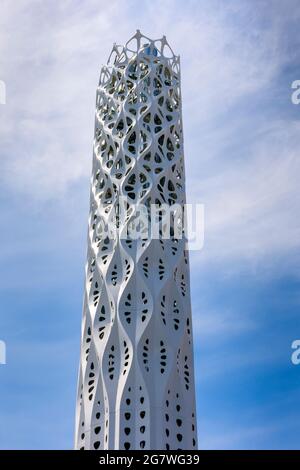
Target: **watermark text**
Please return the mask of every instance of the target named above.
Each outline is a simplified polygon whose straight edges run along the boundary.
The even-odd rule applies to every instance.
[[[2,80],[0,80],[0,104],[6,104],[6,86],[4,81]]]
[[[300,339],[298,340],[294,340],[292,343],[291,347],[293,351],[292,355],[291,356],[291,360],[294,365],[299,365],[300,363]]]
[[[291,96],[291,100],[293,104],[298,105],[300,104],[300,80],[294,80],[292,83],[291,88],[296,91],[294,91]]]
[[[2,365],[6,364],[6,343],[2,340],[0,340],[0,366],[2,363]]]

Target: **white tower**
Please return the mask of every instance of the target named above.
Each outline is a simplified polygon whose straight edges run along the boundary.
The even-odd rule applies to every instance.
[[[82,340],[76,418],[76,449],[192,449],[197,447],[192,332],[189,281],[189,265],[185,239],[176,237],[174,224],[182,224],[182,218],[173,218],[168,229],[169,237],[163,237],[161,228],[158,237],[132,237],[125,235],[137,216],[139,206],[143,206],[150,221],[150,206],[161,208],[160,223],[163,219],[162,207],[185,207],[185,187],[179,57],[174,55],[164,36],[161,40],[152,40],[137,32],[124,47],[114,45],[107,66],[102,67],[97,92],[94,147],[84,307],[83,311]],[[109,229],[113,219],[117,228],[116,236],[111,236]],[[124,198],[124,214],[121,218],[121,202]]]

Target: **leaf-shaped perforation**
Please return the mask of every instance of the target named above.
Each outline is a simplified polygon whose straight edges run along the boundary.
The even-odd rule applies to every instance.
[[[135,172],[132,172],[126,177],[123,188],[126,195],[129,199],[134,200],[136,199],[137,189],[138,185],[138,181],[137,176]]]
[[[164,374],[167,366],[167,351],[165,341],[161,340],[160,340],[159,344],[160,360],[160,373],[163,374]]]
[[[125,100],[127,93],[127,86],[126,81],[120,71],[118,75],[119,81],[117,85],[114,95],[114,96],[117,100],[122,102]]]
[[[184,173],[183,162],[182,164],[183,159],[181,158],[179,158],[177,162],[173,165],[172,166],[172,172],[174,176],[174,180],[176,185],[177,191],[179,191],[182,193],[184,193]]]
[[[192,334],[191,333],[191,329],[190,325],[191,325],[190,319],[191,318],[187,317],[186,322],[186,332],[189,346],[190,344],[191,346],[191,338]]]
[[[108,179],[108,175],[103,171],[101,167],[95,171],[95,175],[93,181],[92,186],[95,199],[99,200],[102,195],[103,195],[103,191],[106,185],[106,183]]]
[[[125,130],[125,120],[123,115],[121,115],[117,121],[115,125],[114,131],[113,132],[114,136],[118,137],[120,139],[124,136]]]
[[[196,424],[195,413],[193,412],[191,413],[192,421],[191,429],[192,431],[192,447],[195,448],[196,448],[197,443],[196,434]]]
[[[126,293],[123,293],[123,300],[121,304],[120,305],[120,315],[124,316],[125,321],[129,324],[132,322],[133,318],[133,297],[131,292],[127,290],[126,289]]]
[[[166,103],[168,111],[173,111],[171,112],[177,113],[180,109],[180,91],[177,85],[166,88],[165,97],[167,98]]]
[[[187,354],[184,356],[183,367],[183,374],[185,385],[186,390],[189,390],[190,386],[190,365],[189,367],[190,361]]]
[[[107,80],[102,86],[106,93],[110,95],[114,95],[116,92],[117,88],[119,84],[119,81],[117,69],[111,69],[111,71],[110,80]]]
[[[104,90],[100,90],[98,94],[100,106],[96,108],[96,125],[101,124],[105,132],[113,128],[114,125],[117,118],[119,107],[118,103]]]
[[[168,390],[165,405],[165,427],[166,445],[166,449],[174,448],[179,449],[193,446],[192,445],[192,435],[186,435],[186,416],[184,404],[185,402],[183,398],[184,392],[182,389],[181,383],[178,376],[177,379],[173,380],[172,387]],[[189,437],[191,442],[187,442]]]
[[[147,192],[148,192],[151,185],[151,179],[147,172],[140,172],[139,175],[139,196],[138,194],[139,199],[143,198]]]
[[[160,282],[162,280],[163,280],[165,273],[165,266],[164,261],[160,258],[159,257],[158,266],[158,273]]]
[[[175,150],[176,151],[177,151],[182,148],[181,147],[182,140],[180,131],[178,129],[175,125],[171,125],[170,128],[170,137],[172,142],[172,146]]]
[[[184,232],[183,227],[184,219],[184,215],[182,206],[176,202],[176,203],[170,205],[168,216],[168,226],[167,224],[164,232],[166,235],[165,249],[168,254],[170,250],[172,255],[180,254],[182,249],[184,248]]]
[[[167,65],[166,64],[163,68],[163,76],[164,82],[163,82],[166,87],[170,87],[173,83],[174,86],[174,79],[175,79],[173,75],[172,76],[172,71],[171,71],[169,66]]]
[[[169,160],[169,158],[167,154],[167,150],[165,144],[166,138],[165,140],[165,135],[163,132],[158,138],[157,140],[158,150],[159,155],[164,159],[167,156]]]
[[[126,74],[128,77],[133,83],[137,81],[138,77],[138,67],[137,60],[135,59],[130,61],[129,62],[127,66],[126,73]]]
[[[179,331],[182,324],[183,317],[182,306],[179,297],[176,293],[176,290],[173,295],[171,297],[171,312],[172,324],[173,328],[175,331]]]
[[[166,193],[167,197],[167,201],[169,205],[175,204],[177,202],[177,198],[176,183],[173,182],[172,179],[168,179],[167,185],[167,189]]]
[[[127,339],[123,339],[122,344],[122,358],[121,356],[122,364],[122,374],[123,376],[127,374],[129,370],[130,364],[132,360],[132,348],[131,348]]]
[[[93,450],[97,450],[100,448],[102,440],[101,437],[103,438],[103,434],[104,434],[102,426],[98,426],[100,425],[96,426],[92,429],[92,437],[91,435],[92,444],[91,442],[92,448]],[[101,429],[102,431],[102,437],[101,434]]]
[[[149,338],[146,338],[143,343],[142,354],[142,360],[144,367],[145,371],[148,372],[150,371],[149,362],[149,353],[150,355],[149,349],[150,345]]]
[[[124,270],[123,287],[119,301],[119,317],[122,324],[126,331],[135,331],[136,326],[137,314],[137,307],[136,284],[136,278],[135,274],[136,270],[135,264],[130,256],[123,255]],[[128,240],[122,240],[123,244],[125,245],[125,249],[128,253],[128,246],[127,244]]]
[[[167,393],[167,397],[165,401],[165,411],[164,415],[165,425],[165,447],[168,451],[170,448],[170,424],[171,426],[170,420],[172,416],[171,404],[172,402],[171,393],[170,388]]]
[[[98,303],[94,318],[94,323],[93,327],[97,332],[97,336],[101,341],[104,337],[104,335],[107,326],[111,324],[111,307],[109,299],[107,293],[106,286],[103,284],[101,291],[100,301]]]
[[[141,303],[142,307],[141,314],[141,320],[143,323],[146,319],[149,312],[149,304],[147,295],[143,290],[141,293]]]
[[[89,355],[87,359],[87,364],[85,372],[85,385],[87,389],[88,395],[88,401],[92,401],[95,395],[95,388],[97,384],[98,376],[98,363],[94,349],[94,345],[91,345],[91,350]]]
[[[148,445],[149,433],[146,410],[149,405],[146,399],[144,390],[142,385],[139,386],[135,384],[126,389],[122,398],[121,407],[122,412],[121,415],[121,420],[122,424],[120,428],[120,449],[124,449],[128,450],[132,448],[144,449]]]
[[[131,264],[130,260],[125,258],[124,261],[124,282],[127,282],[129,278],[133,268]]]
[[[87,285],[88,289],[90,284],[91,284],[93,280],[93,276],[95,271],[96,265],[96,256],[92,253],[91,253],[88,259],[87,266]]]
[[[166,176],[162,176],[157,184],[157,188],[159,192],[160,197],[163,202],[166,203],[165,192]]]
[[[139,63],[139,77],[143,82],[143,84],[146,83],[148,84],[148,80],[150,72],[150,67],[148,62],[147,64],[147,61],[140,58]]]
[[[155,134],[159,133],[163,129],[162,126],[163,125],[162,118],[157,114],[155,114],[154,117],[154,130]]]
[[[146,64],[142,63],[141,62],[141,67],[142,67],[141,71],[141,75],[143,78],[143,79],[140,85],[140,90],[142,90],[142,102],[145,102],[149,100],[147,99],[143,99],[143,95],[145,95],[147,98],[151,93],[151,81],[150,77],[148,73],[148,69]]]
[[[108,232],[105,237],[96,240],[98,260],[99,264],[105,266],[108,262],[111,257],[112,257],[115,244],[115,242],[113,238],[109,236]]]
[[[139,143],[138,150],[139,154],[141,154],[149,149],[151,142],[150,138],[149,137],[149,133],[141,129],[139,135]]]
[[[124,143],[125,148],[127,148],[127,152],[132,155],[136,155],[137,149],[137,135],[135,129],[133,129],[128,135]]]
[[[113,344],[111,344],[109,348],[107,365],[107,369],[108,375],[110,380],[112,380],[116,377],[115,374],[116,360],[118,359],[116,358],[115,345]]]
[[[180,292],[183,298],[186,297],[187,293],[187,273],[185,264],[181,263],[180,267],[176,269],[176,282],[178,291]]]
[[[176,423],[176,439],[178,443],[178,447],[182,445],[183,436],[182,429],[183,418],[182,411],[182,401],[180,393],[176,393],[175,398],[176,396],[175,404],[174,409],[175,407],[175,412],[173,416],[175,415]]]
[[[89,296],[89,305],[91,312],[95,312],[97,308],[99,302],[101,290],[103,282],[99,275],[95,273],[90,289]]]
[[[163,324],[165,325],[167,324],[166,311],[167,307],[166,302],[166,296],[165,293],[161,294],[159,309],[160,307],[160,314]]]
[[[150,134],[151,130],[152,118],[151,112],[147,112],[146,114],[145,112],[142,118],[142,125]]]
[[[122,414],[121,416],[123,425],[120,430],[121,439],[120,448],[130,449],[132,442],[133,437],[134,439],[134,428],[132,428],[132,422],[133,408],[134,406],[132,402],[132,388],[128,387],[125,393],[121,404]]]
[[[145,277],[145,278],[149,278],[149,256],[143,256],[141,260],[140,261],[140,265],[141,263],[143,273]]]
[[[95,322],[94,322],[97,333],[97,336],[101,342],[109,333],[109,325],[113,316],[114,308],[113,310],[113,305],[112,301],[108,301],[108,297],[101,296],[104,298],[102,299],[101,300],[101,304],[98,309],[97,316],[95,316]]]
[[[147,153],[142,156],[141,156],[140,160],[143,165],[144,170],[148,173],[151,173],[152,169],[151,171],[152,162],[151,157],[151,152],[147,152]]]
[[[108,213],[112,208],[113,204],[115,201],[118,194],[117,188],[115,184],[110,181],[112,180],[108,179],[107,179],[106,183],[103,189],[103,191],[99,197],[99,203],[104,210],[105,213]]]
[[[153,94],[156,98],[162,91],[162,85],[161,81],[158,77],[154,77],[153,80]]]
[[[127,103],[127,104],[131,106],[129,109],[129,112],[134,115],[136,115],[136,110],[135,108],[139,100],[139,95],[137,91],[138,90],[133,89],[128,98]]]
[[[106,339],[106,341],[102,343],[102,362],[101,360],[102,368],[102,373],[105,387],[104,388],[108,398],[104,397],[105,401],[105,411],[108,412],[109,410],[109,402],[115,393],[119,378],[120,371],[121,365],[120,361],[121,357],[120,350],[120,342],[119,338],[118,333],[115,328],[111,328],[110,332]]]

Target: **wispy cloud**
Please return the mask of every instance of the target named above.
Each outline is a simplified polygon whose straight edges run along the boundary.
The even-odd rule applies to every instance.
[[[255,320],[247,315],[243,312],[228,311],[223,309],[211,311],[203,308],[200,312],[196,305],[193,306],[195,312],[198,312],[198,315],[194,315],[193,324],[193,331],[194,335],[197,339],[195,340],[203,341],[204,338],[211,341],[214,336],[224,339],[230,337],[243,333],[255,330],[258,326]]]
[[[229,163],[226,168],[216,168],[214,174],[202,180],[198,193],[194,183],[193,200],[205,200],[205,244],[203,252],[199,254],[199,259],[215,260],[219,261],[229,259],[231,263],[240,258],[254,262],[260,259],[264,260],[270,255],[276,258],[299,250],[300,230],[299,218],[295,215],[300,212],[300,199],[298,187],[298,183],[300,172],[300,162],[297,150],[300,144],[300,122],[294,121],[274,122],[273,125],[261,130],[261,136],[257,137],[256,141],[247,148],[244,159],[237,159]]]
[[[138,26],[153,37],[166,33],[173,47],[182,57],[185,134],[189,200],[203,203],[206,208],[206,238],[203,254],[210,259],[229,258],[258,259],[267,253],[284,252],[298,247],[299,226],[294,214],[298,207],[299,197],[295,194],[299,169],[297,156],[299,123],[282,121],[250,111],[248,115],[242,112],[248,100],[255,100],[261,91],[267,89],[283,68],[294,56],[294,52],[282,38],[282,32],[287,25],[293,24],[300,10],[296,3],[289,14],[279,15],[279,3],[262,2],[261,8],[255,9],[246,2],[239,6],[234,2],[187,2],[183,10],[176,2],[168,1],[162,4],[155,0],[144,4],[137,16],[134,1],[121,5],[122,17],[127,17],[126,22],[120,20],[120,2],[62,2],[56,7],[50,2],[33,1],[28,9],[27,2],[21,1],[14,5],[6,1],[3,6],[2,67],[8,86],[9,100],[4,112],[4,125],[0,129],[2,144],[2,181],[6,187],[35,199],[40,205],[56,199],[71,198],[76,183],[83,180],[87,186],[91,167],[91,151],[93,131],[93,111],[96,85],[101,62],[105,62],[113,41],[125,42]],[[247,142],[247,128],[256,142]],[[233,116],[240,113],[244,116],[242,122]],[[23,18],[19,25],[15,28],[15,18]],[[241,155],[237,159],[236,148]]]

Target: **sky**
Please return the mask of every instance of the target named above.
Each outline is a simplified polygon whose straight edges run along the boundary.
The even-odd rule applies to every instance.
[[[291,102],[291,83],[300,78],[300,3],[296,0],[238,0],[168,0],[162,1],[42,0],[1,0],[0,12],[0,78],[6,87],[6,104],[0,104],[0,339],[7,344],[7,365],[0,365],[0,449],[71,449],[73,445],[75,405],[80,336],[94,119],[95,92],[101,65],[106,62],[113,43],[123,44],[139,29],[149,37],[158,38],[165,34],[174,51],[181,56],[184,134],[188,202],[205,204],[204,247],[190,254],[199,449],[300,449],[300,367],[291,363],[291,343],[300,337],[300,199],[299,194],[300,160],[300,107]]]

